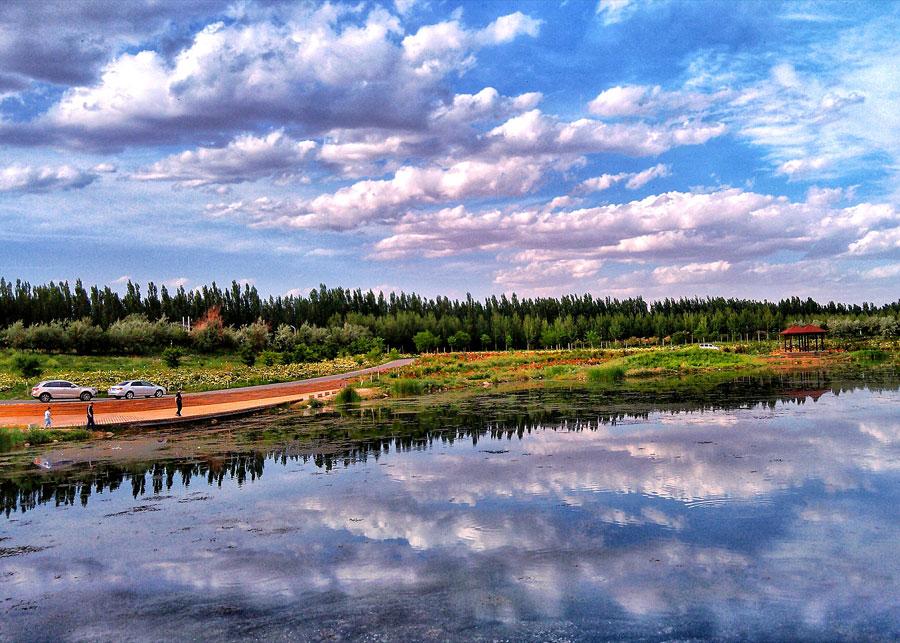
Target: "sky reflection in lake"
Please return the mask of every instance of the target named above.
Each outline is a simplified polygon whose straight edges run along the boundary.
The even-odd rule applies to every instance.
[[[343,462],[338,449],[331,469],[274,449],[229,453],[199,468],[226,472],[219,484],[196,478],[186,487],[177,468],[203,459],[170,460],[165,467],[146,473],[144,491],[129,483],[91,495],[86,504],[41,504],[0,518],[0,638],[9,639],[309,638],[466,639],[728,638],[733,639],[896,639],[900,634],[900,458],[900,395],[894,386],[826,394],[805,403],[732,404],[732,408],[700,412],[652,411],[612,422],[597,421],[598,411],[580,405],[550,422],[526,422],[528,431],[504,431],[488,395],[473,403],[486,431],[461,434],[453,442],[431,434],[420,449],[381,448]],[[590,395],[579,391],[531,391],[529,400],[544,403]],[[268,421],[305,427],[318,421],[280,416]],[[244,466],[241,484],[228,467],[240,460]],[[383,423],[399,433],[395,419]],[[69,482],[85,479],[82,469]]]

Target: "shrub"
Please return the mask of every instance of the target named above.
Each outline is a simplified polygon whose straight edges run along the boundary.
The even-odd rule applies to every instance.
[[[439,340],[434,334],[427,330],[423,330],[414,335],[413,339],[416,349],[419,353],[425,353],[430,351],[437,347]]]
[[[241,327],[237,334],[237,338],[241,345],[247,345],[251,346],[254,352],[258,354],[265,349],[268,344],[269,338],[269,328],[267,323],[261,319],[251,324]]]
[[[265,351],[260,354],[260,358],[265,366],[273,366],[278,363],[283,362],[282,356],[278,353],[273,351]]]
[[[150,352],[153,347],[154,325],[141,315],[130,315],[124,319],[117,321],[111,325],[107,331],[107,335],[110,346],[114,351],[125,354],[144,354]]]
[[[49,324],[36,324],[25,328],[25,343],[27,347],[34,349],[39,349],[49,351],[65,351],[68,347],[68,336],[63,325],[59,322],[54,321]]]
[[[546,378],[552,378],[561,375],[569,373],[571,370],[569,366],[563,365],[555,365],[544,368],[542,371],[542,376]]]
[[[862,350],[854,351],[852,354],[854,361],[866,363],[875,363],[884,361],[888,359],[889,355],[887,352],[879,349],[864,349]]]
[[[253,345],[246,343],[247,344],[242,344],[238,352],[239,357],[242,363],[251,368],[256,363],[257,353]]]
[[[407,378],[399,378],[391,382],[391,392],[397,396],[406,396],[419,395],[424,392],[424,383],[419,380]]]
[[[467,332],[461,330],[448,337],[447,341],[452,351],[465,350],[468,346],[470,344],[471,338]]]
[[[593,367],[587,370],[587,381],[594,383],[604,383],[621,381],[625,376],[625,370],[622,366],[614,365]]]
[[[162,354],[163,362],[170,368],[175,369],[179,367],[182,356],[183,355],[181,349],[174,347],[167,347]]]
[[[79,354],[88,354],[100,351],[104,348],[104,333],[101,328],[92,324],[89,317],[69,323],[66,329],[69,345]]]
[[[37,355],[20,353],[14,356],[12,361],[14,369],[26,379],[39,376],[43,370],[41,360]]]
[[[196,324],[191,332],[192,340],[197,349],[206,352],[211,352],[223,346],[226,342],[226,336],[224,324],[218,307],[212,307],[206,313]]]
[[[272,342],[275,348],[285,353],[292,352],[297,341],[297,332],[293,327],[287,324],[281,324],[275,331]]]
[[[355,404],[360,402],[362,398],[357,391],[350,386],[346,386],[334,397],[335,404],[342,405]]]
[[[64,430],[56,429],[31,428],[27,430],[22,430],[15,428],[0,427],[0,452],[23,446],[27,443],[34,445],[46,444],[55,441],[65,441],[84,440],[91,436],[90,430],[82,429],[68,429]]]
[[[17,321],[9,326],[4,333],[5,344],[14,349],[21,349],[26,347],[26,340],[27,338],[24,323],[21,321]]]

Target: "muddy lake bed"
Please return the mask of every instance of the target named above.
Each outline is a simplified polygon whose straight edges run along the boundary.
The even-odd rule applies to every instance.
[[[898,640],[900,631],[900,378],[891,370],[865,374],[800,373],[774,378],[746,378],[649,392],[548,385],[424,399],[311,415],[283,409],[206,428],[125,435],[98,442],[0,455],[0,640],[310,639],[314,640]],[[30,462],[44,457],[52,468],[41,471]]]

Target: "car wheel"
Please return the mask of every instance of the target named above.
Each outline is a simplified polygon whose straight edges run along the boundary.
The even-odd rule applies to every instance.
[[[164,392],[160,389],[157,389],[154,395],[154,397],[158,398],[162,397],[163,393]]]
[[[90,401],[92,397],[92,393],[86,391],[81,393],[80,397],[81,401]]]
[[[40,401],[45,403],[50,401],[51,397],[51,395],[50,394],[45,392],[46,393],[41,393],[39,397]]]
[[[132,399],[134,398],[134,394],[132,391],[128,391],[127,393],[126,391],[125,398],[128,399]]]

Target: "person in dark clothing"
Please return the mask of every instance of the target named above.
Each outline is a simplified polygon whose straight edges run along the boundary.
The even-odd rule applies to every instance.
[[[175,396],[176,405],[177,409],[176,415],[180,417],[182,412],[183,404],[181,391],[178,391]]]
[[[94,410],[93,403],[89,403],[87,407],[87,427],[91,427],[95,426]]]

